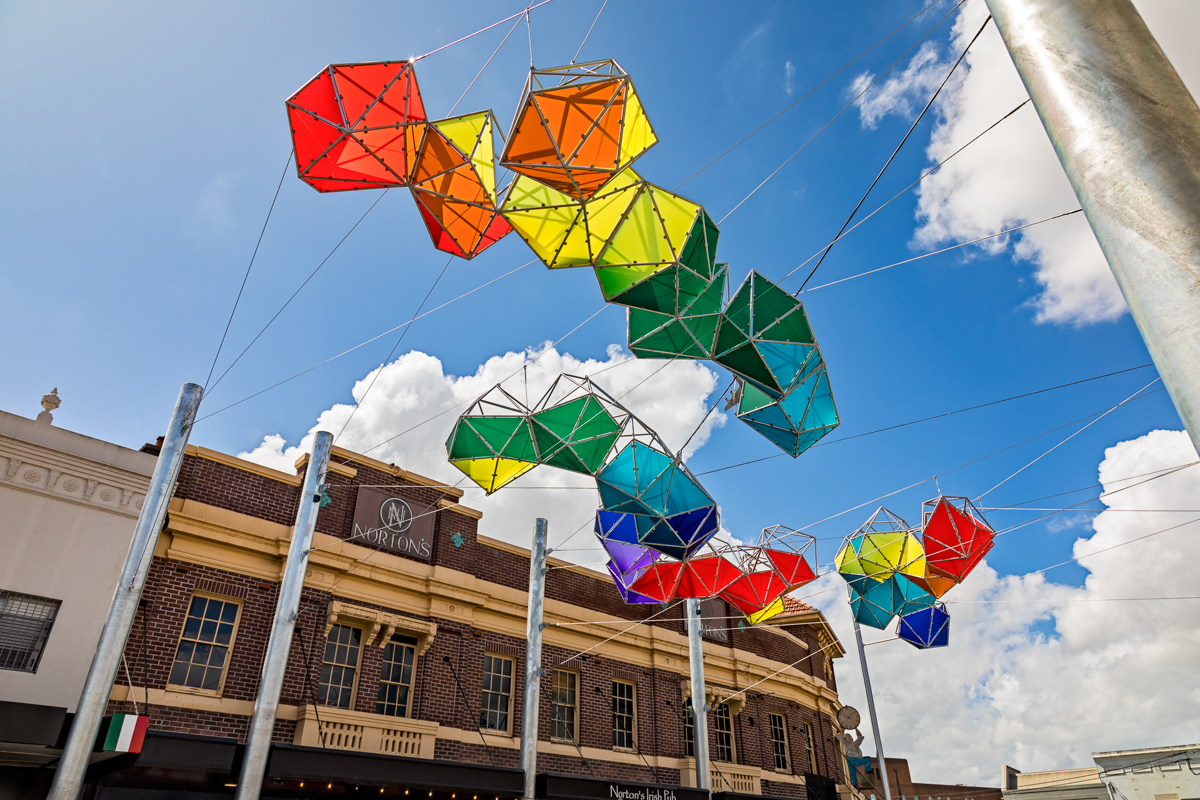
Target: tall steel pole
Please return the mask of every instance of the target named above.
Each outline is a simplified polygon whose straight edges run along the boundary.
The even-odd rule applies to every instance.
[[[692,705],[693,709],[693,736],[696,773],[696,788],[706,791],[711,791],[711,781],[707,715],[709,708],[706,701],[705,683],[700,618],[700,601],[696,599],[688,599],[684,601],[688,643]]]
[[[1200,110],[1129,0],[985,0],[1122,291],[1148,349],[1192,441],[1200,450]]]
[[[66,742],[55,773],[48,800],[77,800],[128,637],[134,620],[181,466],[187,442],[203,392],[199,384],[185,383],[182,387],[173,411],[121,573],[85,682]]]
[[[531,551],[527,619],[527,638],[520,766],[524,773],[524,799],[531,800],[536,796],[538,726],[540,702],[540,683],[542,675],[542,650],[545,585],[547,570],[547,519],[536,518]]]
[[[865,650],[859,623],[855,620],[854,629],[867,700],[873,735],[876,747],[876,755],[878,763],[878,771],[882,778],[885,800],[892,800],[892,795],[888,778],[886,764],[876,712],[872,688],[865,654]]]
[[[236,795],[238,800],[257,800],[260,794],[279,704],[282,684],[293,639],[301,594],[320,505],[321,487],[325,480],[333,439],[329,432],[319,431],[314,438],[313,449],[303,483],[293,531],[252,717],[249,726],[243,762]]]

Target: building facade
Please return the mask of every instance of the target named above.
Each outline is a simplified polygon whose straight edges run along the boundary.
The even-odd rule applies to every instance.
[[[521,795],[519,762],[529,552],[480,533],[481,513],[460,504],[461,490],[335,447],[299,611],[263,795],[302,797],[362,792],[444,798]],[[145,606],[131,633],[108,712],[149,715],[144,748],[94,766],[87,780],[95,798],[227,796],[233,792],[308,458],[290,474],[189,445],[143,597]],[[690,740],[692,695],[681,609],[624,605],[607,575],[552,559],[547,579],[538,752],[539,796],[679,800],[697,797]],[[832,799],[846,782],[833,716],[839,706],[832,661],[845,652],[820,612],[794,600],[772,626],[738,626],[739,617],[719,600],[705,602],[705,662],[713,793]]]
[[[55,749],[78,700],[155,464],[153,456],[56,427],[48,410],[34,420],[0,411],[0,540],[4,551],[0,563],[0,799],[11,793],[44,793],[50,777],[44,768],[58,755]]]
[[[1162,747],[1092,753],[1093,758],[1100,771],[1100,776],[1111,800],[1200,800],[1200,744],[1188,744],[1172,747]]]

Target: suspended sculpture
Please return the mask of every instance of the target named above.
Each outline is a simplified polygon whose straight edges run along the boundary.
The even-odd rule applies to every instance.
[[[715,261],[719,229],[701,205],[643,179],[630,165],[658,140],[628,74],[613,60],[531,70],[507,140],[497,161],[497,125],[490,111],[428,121],[411,62],[330,65],[287,101],[299,177],[320,191],[408,186],[436,249],[470,260],[514,229],[548,268],[592,267],[605,300],[628,308],[628,346],[636,357],[711,360],[731,371],[741,384],[737,416],[789,455],[797,457],[839,424],[826,367],[800,302],[754,271],[725,306],[729,265]],[[516,175],[504,192],[496,190],[497,165]]]
[[[964,580],[992,547],[995,533],[966,497],[939,497],[924,503],[920,536],[902,519],[881,506],[867,522],[844,541],[835,558],[836,567],[849,586],[852,615],[858,623],[884,630],[894,618],[900,617],[899,637],[922,649],[947,645],[949,635],[949,616],[944,605],[937,602],[948,590]]]
[[[782,595],[816,578],[805,556],[814,539],[781,525],[764,530],[756,546],[710,546],[721,525],[716,504],[676,454],[672,454],[659,436],[590,379],[562,374],[530,408],[499,386],[482,395],[456,422],[446,444],[449,460],[489,495],[542,463],[595,478],[600,504],[593,530],[610,558],[607,567],[622,598],[629,603],[666,602],[684,598],[723,597],[754,623],[782,611]]]

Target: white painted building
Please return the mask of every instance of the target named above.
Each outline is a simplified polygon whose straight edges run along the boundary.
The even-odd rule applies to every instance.
[[[1111,800],[1200,800],[1200,743],[1176,746],[1093,753],[1093,758],[1100,770],[1100,776],[1106,787]]]
[[[59,403],[54,393],[43,399],[44,412],[35,420],[0,411],[0,785],[5,785],[5,768],[49,761],[57,751],[47,752],[58,739],[79,698],[157,457],[55,427],[50,413]]]

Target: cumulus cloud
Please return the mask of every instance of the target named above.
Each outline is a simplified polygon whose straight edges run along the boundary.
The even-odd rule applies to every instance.
[[[684,452],[685,459],[706,443],[713,430],[725,424],[726,415],[718,410],[709,415],[708,396],[718,389],[716,373],[700,362],[637,360],[617,345],[611,345],[605,359],[582,360],[548,346],[492,357],[471,375],[447,375],[439,359],[413,350],[363,377],[353,386],[352,395],[361,404],[356,413],[352,404],[337,404],[321,413],[311,430],[296,444],[289,445],[283,436],[272,434],[238,457],[290,472],[298,456],[311,450],[312,437],[321,429],[337,434],[351,420],[335,444],[464,489],[463,503],[484,512],[479,531],[484,535],[528,547],[534,518],[548,518],[551,546],[560,544],[583,525],[587,528],[572,539],[560,556],[578,563],[602,565],[604,559],[589,531],[597,503],[594,480],[548,467],[537,468],[489,498],[446,461],[445,442],[456,419],[475,399],[499,383],[520,401],[537,402],[560,374],[588,375],[652,428],[675,450],[682,448],[690,435],[701,425]],[[537,492],[529,487],[556,487]]]
[[[1185,432],[1158,430],[1107,449],[1098,477],[1106,492],[1124,489],[1102,500],[1107,508],[1092,520],[1090,536],[1077,538],[1072,552],[1088,575],[1081,587],[1054,582],[1054,571],[1001,577],[986,561],[946,597],[952,618],[950,647],[920,652],[882,632],[864,629],[869,661],[886,754],[909,759],[915,777],[932,782],[996,785],[1002,763],[1025,771],[1090,765],[1092,751],[1196,741],[1200,696],[1195,683],[1195,665],[1200,662],[1200,630],[1195,623],[1198,600],[1108,602],[1120,598],[1196,596],[1192,565],[1200,559],[1200,521],[1105,552],[1101,551],[1195,519],[1200,486],[1200,466],[1141,483],[1148,473],[1196,461],[1197,453]],[[814,587],[811,601],[822,606],[850,653],[837,664],[842,701],[866,711],[844,586],[835,574]],[[1032,528],[997,537],[996,550],[1023,547],[1022,537],[1038,535]],[[992,512],[999,527],[1013,521]]]
[[[914,246],[923,249],[975,239],[1076,209],[1079,204],[1034,109],[1029,105],[947,164],[920,185]],[[1085,218],[1079,215],[1053,221],[977,246],[988,254],[1009,253],[1017,263],[1028,264],[1039,290],[1028,300],[1038,322],[1083,325],[1115,319],[1126,311],[1125,302]],[[926,153],[934,164],[942,161],[1028,97],[995,26],[988,24],[937,101],[938,115]],[[896,114],[910,119],[928,98],[950,65],[938,57],[935,44],[924,44],[903,70],[874,88],[859,102],[862,125],[873,129],[885,115]],[[1140,0],[1138,6],[1187,85],[1200,85],[1200,63],[1189,40],[1180,34],[1200,24],[1200,10],[1164,0]],[[966,3],[955,24],[947,58],[957,57],[987,18],[983,2]],[[864,72],[850,86],[852,94],[862,90],[875,77]]]
[[[857,105],[863,126],[873,130],[886,115],[895,114],[912,119],[927,102],[932,93],[945,77],[950,66],[939,59],[937,45],[933,42],[926,42],[918,50],[904,69],[871,88],[859,101]],[[876,78],[876,74],[864,72],[855,77],[847,91],[849,97],[859,96]]]

